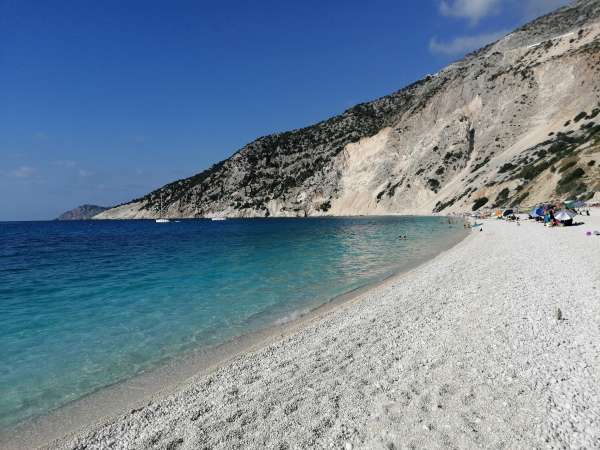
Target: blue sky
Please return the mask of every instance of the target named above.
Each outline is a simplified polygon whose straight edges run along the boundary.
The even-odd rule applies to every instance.
[[[21,0],[0,0],[0,220],[46,220],[82,203],[109,205],[127,201],[173,180],[190,176],[231,154],[246,143],[262,135],[305,126],[341,112],[356,103],[383,96],[433,72],[534,17],[568,2],[561,0],[461,0],[283,1],[246,1],[62,0],[57,2]]]

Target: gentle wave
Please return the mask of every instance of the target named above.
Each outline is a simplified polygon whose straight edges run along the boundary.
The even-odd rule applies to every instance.
[[[464,235],[462,224],[451,224],[443,217],[373,217],[367,218],[236,220],[217,222],[200,220],[158,225],[151,221],[0,223],[0,349],[0,427],[6,427],[25,419],[41,415],[99,389],[127,379],[192,350],[216,345],[274,324],[283,325],[306,314],[338,296],[419,264]],[[408,234],[408,241],[397,238]]]

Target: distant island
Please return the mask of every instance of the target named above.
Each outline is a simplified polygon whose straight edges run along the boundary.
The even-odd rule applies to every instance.
[[[110,208],[96,205],[85,204],[63,213],[55,220],[89,220],[96,215]]]

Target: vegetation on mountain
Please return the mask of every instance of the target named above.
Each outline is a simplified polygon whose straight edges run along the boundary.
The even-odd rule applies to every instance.
[[[105,218],[156,217],[162,197],[168,215],[175,217],[206,217],[221,215],[244,217],[343,214],[423,213],[468,210],[473,207],[514,205],[545,200],[551,195],[561,198],[569,196],[590,197],[600,185],[600,172],[588,169],[582,174],[577,170],[600,158],[600,125],[593,121],[600,113],[600,0],[581,0],[523,26],[505,38],[473,53],[442,70],[387,96],[357,105],[334,117],[304,128],[259,138],[240,149],[229,158],[190,178],[175,181],[140,198],[100,215]]]
[[[488,203],[489,199],[486,197],[481,197],[474,202],[472,208],[473,211],[476,211]]]
[[[64,213],[59,216],[56,220],[88,220],[96,215],[105,211],[110,208],[94,205],[85,204]]]

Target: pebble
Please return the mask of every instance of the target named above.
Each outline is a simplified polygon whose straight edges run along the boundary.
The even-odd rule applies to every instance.
[[[493,243],[477,233],[450,250],[398,280],[395,287],[383,285],[329,313],[326,320],[315,319],[277,346],[236,357],[243,372],[226,364],[212,375],[213,384],[200,376],[192,383],[200,389],[177,392],[167,397],[156,396],[155,403],[136,414],[127,414],[89,432],[76,435],[56,448],[96,448],[112,440],[116,449],[148,447],[143,438],[161,433],[161,445],[183,436],[197,436],[199,425],[185,420],[202,402],[214,406],[202,417],[202,429],[215,431],[201,435],[207,448],[222,446],[239,430],[244,439],[230,443],[248,448],[274,447],[274,437],[284,436],[291,449],[302,445],[306,430],[301,424],[329,424],[312,443],[314,447],[379,448],[384,442],[419,442],[425,448],[445,447],[440,435],[446,434],[449,442],[459,442],[463,437],[466,419],[477,435],[477,447],[534,448],[541,441],[549,448],[563,448],[568,442],[579,448],[597,448],[600,435],[600,369],[596,363],[600,338],[600,302],[594,301],[592,285],[600,285],[600,242],[581,239],[578,228],[549,230],[528,222],[518,228],[490,220],[486,232],[495,234]],[[531,252],[558,244],[568,246],[565,259],[545,258],[543,263],[533,263]],[[244,402],[222,400],[223,392],[236,393],[241,374],[251,380],[255,374],[260,381],[243,386]],[[281,420],[279,405],[298,401],[298,408],[285,420]],[[557,298],[570,318],[559,327],[555,323]],[[386,326],[365,328],[373,315],[382,323],[401,329],[397,334],[385,330]],[[282,361],[295,361],[296,370],[279,368]],[[193,448],[195,442],[187,437],[181,448]],[[402,356],[402,364],[391,363],[394,355]],[[372,392],[383,384],[386,394]],[[552,287],[547,296],[540,286]],[[344,358],[356,354],[354,362]],[[356,342],[365,343],[359,351]]]

